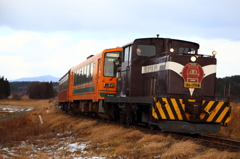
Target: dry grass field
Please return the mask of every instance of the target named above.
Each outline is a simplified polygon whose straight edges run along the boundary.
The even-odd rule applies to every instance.
[[[240,140],[240,103],[233,103],[232,106],[231,117],[232,115],[230,123],[228,123],[227,127],[222,127],[220,132],[219,134],[220,136],[229,137],[231,138]]]
[[[16,118],[0,123],[0,159],[5,158],[20,158],[18,159],[33,158],[39,159],[46,158],[52,159],[63,158],[123,158],[136,159],[140,158],[149,159],[157,158],[166,159],[184,159],[188,158],[195,159],[221,159],[238,158],[240,157],[240,153],[235,152],[221,151],[203,146],[188,140],[177,140],[169,135],[163,134],[161,133],[153,135],[133,128],[128,128],[98,121],[93,119],[88,119],[69,115],[64,113],[55,106],[54,100],[33,100],[25,99],[19,101],[5,100],[1,100],[0,103],[9,103],[12,105],[28,108],[35,108],[34,110],[20,117]],[[240,128],[239,121],[239,113],[240,105],[233,105],[233,118],[228,127],[221,130],[220,135],[227,136],[234,138],[239,138],[238,133]],[[41,124],[40,117],[43,119]]]

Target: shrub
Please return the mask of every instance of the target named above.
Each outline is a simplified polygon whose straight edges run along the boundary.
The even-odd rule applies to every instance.
[[[14,93],[12,95],[12,99],[15,100],[21,100],[22,99],[21,95]]]

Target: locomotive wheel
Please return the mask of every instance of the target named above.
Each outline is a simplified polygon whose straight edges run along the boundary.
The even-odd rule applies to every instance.
[[[120,116],[120,123],[123,124],[124,124],[126,119],[126,115],[121,113]]]
[[[63,111],[64,111],[64,108],[62,103],[60,106],[59,104],[59,108]]]
[[[130,117],[126,119],[126,121],[127,125],[131,125],[132,123],[132,118]]]
[[[149,124],[150,131],[151,130],[156,130],[157,128],[157,126],[155,125]]]
[[[63,108],[66,113],[67,113],[67,106],[68,105],[64,104]]]

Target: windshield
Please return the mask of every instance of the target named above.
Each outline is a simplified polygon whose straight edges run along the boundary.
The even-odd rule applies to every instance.
[[[120,52],[109,52],[105,54],[104,69],[104,76],[111,77],[116,77],[116,72],[114,71],[114,67],[115,63],[114,62],[118,59]]]

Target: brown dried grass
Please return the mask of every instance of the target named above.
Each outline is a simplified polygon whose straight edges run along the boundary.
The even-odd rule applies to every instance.
[[[23,108],[36,108],[41,107],[47,104],[48,103],[53,103],[55,102],[54,99],[49,99],[39,100],[29,99],[28,96],[24,96],[23,95],[22,100],[18,100],[4,99],[0,100],[0,103],[10,104],[9,105],[20,107]]]
[[[233,103],[232,107],[231,116],[231,120],[228,124],[227,127],[221,127],[221,129],[219,133],[220,136],[229,137],[233,139],[238,139],[239,141],[240,137],[239,135],[240,129],[240,103]]]
[[[0,108],[0,118],[3,118],[12,114],[14,113],[11,112],[2,112]]]
[[[14,141],[21,141],[28,140],[33,136],[37,136],[43,134],[45,134],[47,131],[45,125],[41,125],[39,119],[38,115],[36,112],[38,111],[33,111],[26,114],[16,118],[11,119],[0,124],[0,134],[1,138],[0,139],[0,143],[7,143],[13,140]]]
[[[201,148],[202,147],[196,144],[192,142],[194,141],[180,141],[182,142],[177,142],[172,145],[163,155],[164,157],[169,158],[190,158],[194,156],[197,152],[197,150]]]
[[[239,158],[239,155],[236,155],[236,154],[225,151],[219,151],[215,149],[208,149],[210,150],[206,150],[203,154],[195,156],[194,159],[230,159]]]
[[[169,135],[159,133],[154,135],[131,128],[126,128],[122,126],[101,122],[94,119],[88,119],[67,114],[56,108],[53,100],[31,100],[27,99],[24,101],[17,101],[21,103],[14,103],[17,105],[31,106],[35,104],[35,110],[27,114],[0,124],[0,144],[13,150],[16,150],[19,154],[18,158],[29,158],[29,155],[32,148],[27,145],[19,147],[19,144],[23,141],[28,141],[29,144],[36,145],[39,147],[49,147],[57,144],[58,140],[54,139],[61,133],[61,138],[73,137],[74,141],[72,142],[85,142],[89,141],[89,146],[85,149],[90,153],[86,154],[81,154],[81,152],[76,153],[76,154],[84,157],[93,155],[102,156],[113,156],[109,158],[128,158],[132,159],[139,158],[183,158],[216,158],[220,153],[222,158],[232,157],[233,158],[238,156],[238,154],[224,151],[220,151],[201,146],[191,141],[178,141],[174,139]],[[47,154],[42,150],[35,152],[35,158],[48,158],[53,156]],[[67,150],[61,150],[58,158],[71,158],[70,154],[72,153]],[[39,114],[43,120],[43,124],[40,123],[39,118]],[[52,148],[52,151],[57,151],[57,149]],[[0,151],[1,154],[6,152]]]

